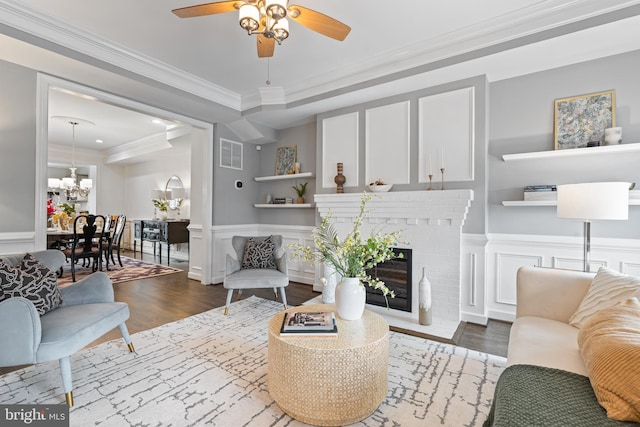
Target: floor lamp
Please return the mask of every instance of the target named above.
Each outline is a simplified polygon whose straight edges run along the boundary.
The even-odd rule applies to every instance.
[[[584,221],[584,271],[590,271],[589,265],[590,247],[590,221],[595,220],[628,220],[630,182],[601,182],[599,183],[586,183],[557,185],[557,217],[568,219],[580,219]]]

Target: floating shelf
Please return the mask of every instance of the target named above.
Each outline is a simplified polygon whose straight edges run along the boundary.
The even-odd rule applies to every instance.
[[[582,148],[557,150],[511,154],[506,154],[501,157],[506,162],[511,161],[524,160],[543,159],[599,155],[619,153],[636,152],[640,151],[640,143],[630,143],[617,145]]]
[[[311,172],[306,172],[304,173],[293,174],[281,175],[270,176],[258,177],[254,177],[255,181],[261,182],[268,181],[272,181],[292,179],[311,178],[315,175]]]
[[[519,207],[525,207],[546,206],[557,206],[557,200],[532,201],[527,201],[519,200],[517,201],[502,201],[503,206],[512,207],[516,206]],[[640,199],[629,199],[629,206],[640,206]]]
[[[306,204],[254,204],[255,209],[256,208],[269,208],[273,209],[278,208],[296,209],[307,208],[311,208],[314,206],[313,205],[309,203],[304,203]]]

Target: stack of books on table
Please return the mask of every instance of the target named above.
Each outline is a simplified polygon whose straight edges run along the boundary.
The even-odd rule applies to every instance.
[[[280,336],[289,336],[293,337],[308,336],[337,336],[337,327],[334,312],[287,312],[284,316],[283,323],[280,332]]]
[[[524,186],[524,201],[557,201],[557,189],[556,185],[533,185],[531,186]]]

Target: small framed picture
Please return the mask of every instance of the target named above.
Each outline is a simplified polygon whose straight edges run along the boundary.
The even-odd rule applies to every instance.
[[[554,119],[554,145],[556,150],[580,148],[600,144],[603,140],[605,129],[615,127],[615,91],[601,92],[555,100]]]
[[[295,146],[279,147],[277,148],[276,157],[276,175],[284,175],[291,174],[295,173],[295,168],[297,152],[297,146],[293,145]]]

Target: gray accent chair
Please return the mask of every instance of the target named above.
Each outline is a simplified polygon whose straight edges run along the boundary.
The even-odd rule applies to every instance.
[[[40,316],[32,302],[22,297],[10,298],[0,302],[0,341],[3,349],[0,353],[0,366],[6,367],[37,363],[59,359],[63,388],[67,404],[73,407],[72,380],[70,358],[72,354],[80,350],[117,326],[131,352],[135,351],[125,323],[130,315],[127,303],[114,301],[113,286],[108,276],[102,272],[97,272],[60,290],[62,295],[62,305]],[[52,270],[57,271],[65,263],[65,256],[60,250],[31,251],[33,256]],[[13,255],[0,255],[2,259],[12,265],[18,265],[25,254]]]
[[[272,240],[274,244],[274,259],[277,270],[271,269],[242,269],[241,266],[245,247],[249,237],[241,236],[232,236],[232,245],[236,253],[235,260],[231,254],[226,254],[226,267],[225,276],[223,284],[224,288],[228,290],[224,314],[228,314],[234,290],[238,290],[238,297],[240,299],[243,289],[273,288],[276,301],[278,296],[277,288],[280,288],[281,298],[286,310],[287,304],[285,289],[289,283],[287,264],[287,256],[283,247],[282,235],[273,235]],[[269,236],[258,236],[253,239],[265,239]]]

